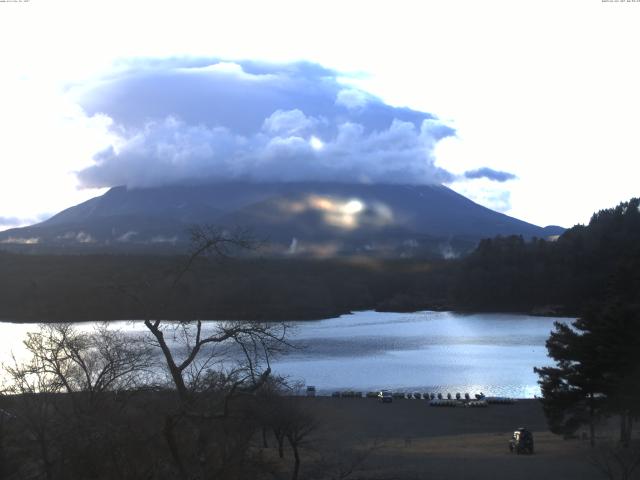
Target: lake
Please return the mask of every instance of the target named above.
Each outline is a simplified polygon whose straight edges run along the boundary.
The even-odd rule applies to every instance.
[[[463,314],[447,312],[386,313],[365,311],[326,320],[293,323],[291,342],[299,348],[275,360],[272,365],[274,372],[316,387],[322,395],[337,390],[371,391],[383,388],[406,391],[466,393],[531,398],[540,393],[533,367],[552,364],[546,352],[545,342],[553,328],[554,321],[568,323],[574,319],[541,317],[512,314]],[[36,330],[36,325],[0,323],[0,362],[10,361],[12,352],[19,359],[24,357],[21,341],[28,331]],[[114,326],[135,334],[144,333],[142,322],[111,322]],[[78,328],[91,329],[91,324],[83,323]]]

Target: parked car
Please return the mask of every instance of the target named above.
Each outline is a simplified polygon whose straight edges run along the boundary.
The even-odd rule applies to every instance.
[[[531,432],[525,428],[519,428],[515,430],[509,442],[509,450],[513,453],[519,454],[523,453],[534,454],[534,443],[533,436]]]
[[[315,397],[316,395],[316,390],[315,386],[307,386],[306,391],[306,396],[309,397]]]
[[[381,402],[384,403],[391,403],[393,400],[393,396],[391,391],[387,390],[383,390],[378,393],[378,397]]]

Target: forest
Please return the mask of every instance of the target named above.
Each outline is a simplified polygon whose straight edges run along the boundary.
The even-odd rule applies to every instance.
[[[184,263],[186,256],[102,255],[25,255],[0,251],[0,319],[12,321],[76,321],[144,318],[140,304],[122,292],[134,290],[144,296],[150,309],[162,307],[162,315],[169,319],[226,319],[299,320],[331,317],[357,310],[412,311],[424,309],[470,311],[498,311],[556,315],[579,315],[587,302],[596,302],[608,296],[612,288],[631,296],[640,290],[640,224],[639,199],[633,199],[616,207],[595,213],[588,225],[575,226],[553,241],[542,239],[526,240],[519,236],[499,237],[482,240],[474,251],[466,257],[450,260],[426,258],[380,259],[361,257],[322,259],[272,258],[260,255],[259,249],[250,256],[227,256],[198,260],[167,302],[165,296],[167,284]]]

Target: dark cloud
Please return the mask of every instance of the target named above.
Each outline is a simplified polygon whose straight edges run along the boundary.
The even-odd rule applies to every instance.
[[[117,139],[111,147],[96,155],[94,165],[77,173],[85,188],[123,185],[138,187],[198,181],[242,180],[263,181],[293,181],[304,180],[417,184],[450,182],[455,177],[435,164],[433,149],[438,140],[456,134],[431,114],[387,105],[378,98],[344,83],[337,72],[306,62],[276,65],[257,62],[227,62],[195,59],[190,60],[138,61],[126,64],[111,76],[78,92],[81,104],[90,115],[101,113],[113,118],[112,129]]]
[[[500,182],[504,182],[515,179],[518,177],[511,173],[507,172],[494,170],[490,168],[484,167],[479,169],[466,171],[463,176],[468,179],[475,179],[486,178],[490,180]]]
[[[89,114],[106,113],[118,124],[130,128],[140,127],[150,120],[160,120],[169,116],[178,117],[187,124],[205,125],[211,127],[225,127],[238,134],[251,134],[260,129],[264,120],[277,110],[285,111],[298,109],[308,116],[326,119],[325,129],[318,133],[334,133],[338,124],[344,121],[355,121],[369,130],[385,130],[394,119],[411,122],[419,126],[424,119],[433,119],[433,115],[404,108],[390,107],[378,99],[340,83],[339,73],[311,63],[271,64],[255,62],[228,62],[207,60],[155,62],[136,61],[120,73],[85,90],[81,97],[81,104]],[[339,96],[343,99],[347,91],[360,92],[366,100],[366,105],[361,108],[350,108],[347,102],[337,101]]]

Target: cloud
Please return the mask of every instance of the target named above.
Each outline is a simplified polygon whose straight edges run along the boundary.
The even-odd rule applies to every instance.
[[[483,188],[476,192],[474,192],[468,195],[472,200],[485,206],[495,211],[503,213],[508,212],[511,208],[511,195],[509,191],[496,191],[491,189]]]
[[[364,108],[369,101],[370,96],[364,92],[360,90],[350,88],[348,89],[340,90],[337,95],[336,102],[337,105],[342,105],[350,109],[360,109]]]
[[[0,216],[0,225],[5,226],[18,226],[23,224],[25,220],[16,217],[12,217]]]
[[[264,121],[262,129],[270,134],[279,135],[290,135],[303,134],[310,131],[318,122],[315,118],[305,117],[304,113],[297,109],[287,111],[277,110]]]
[[[91,235],[83,231],[76,232],[74,231],[69,231],[57,237],[59,239],[70,240],[74,240],[79,243],[94,243],[96,242],[95,238]]]
[[[344,85],[336,72],[311,63],[269,64],[254,62],[235,63],[197,60],[141,61],[126,64],[117,74],[73,92],[89,115],[106,115],[112,120],[111,129],[115,139],[110,146],[95,155],[93,165],[78,171],[78,178],[83,188],[119,186],[142,187],[199,182],[238,180],[259,181],[323,181],[420,184],[451,182],[456,177],[435,163],[434,148],[440,139],[455,135],[455,131],[429,113],[389,106],[370,94]]]
[[[5,244],[21,244],[26,245],[37,244],[41,241],[39,237],[24,238],[25,237],[8,237],[8,238],[1,240],[0,243]]]
[[[128,231],[116,239],[117,242],[122,242],[126,243],[131,241],[138,233],[139,232],[133,231]]]
[[[503,171],[498,171],[487,167],[483,167],[478,169],[466,171],[463,176],[468,179],[476,179],[485,178],[494,181],[500,182],[504,182],[518,178],[515,174]]]
[[[51,214],[46,213],[30,217],[3,216],[0,215],[0,231],[16,227],[22,227],[22,226],[35,224],[45,220],[51,216]]]

